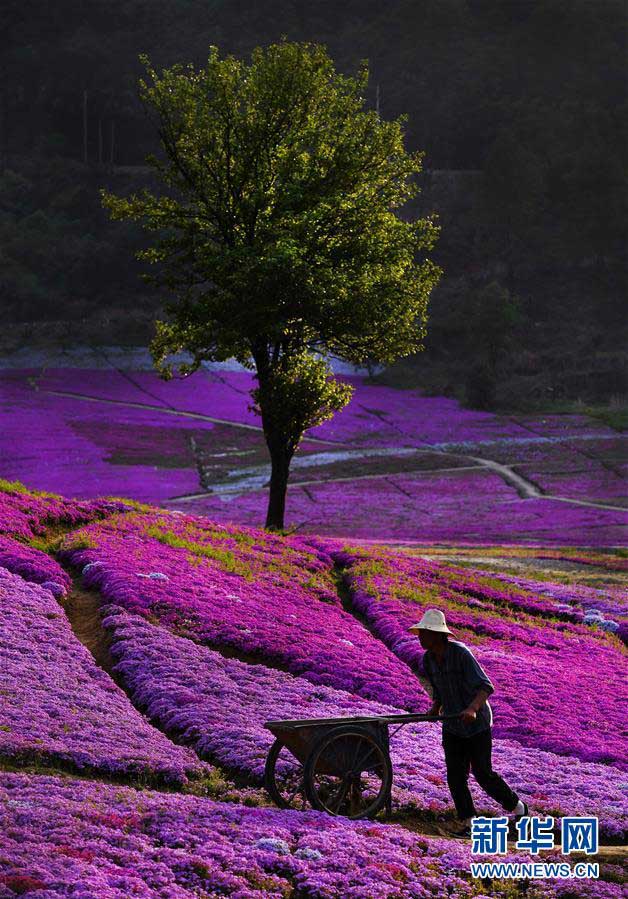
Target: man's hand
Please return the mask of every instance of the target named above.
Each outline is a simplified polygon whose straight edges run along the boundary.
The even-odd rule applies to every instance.
[[[427,712],[427,715],[437,717],[439,716],[441,709],[441,702],[434,702],[430,708]]]
[[[463,723],[467,725],[471,724],[476,720],[477,716],[476,710],[470,706],[463,710],[460,714]]]

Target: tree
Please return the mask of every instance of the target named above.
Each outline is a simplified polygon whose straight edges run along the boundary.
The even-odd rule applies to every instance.
[[[143,56],[148,78],[140,80],[140,95],[158,129],[163,155],[148,158],[168,191],[158,196],[148,191],[124,199],[105,192],[102,199],[114,219],[135,219],[156,236],[153,245],[139,255],[159,268],[151,280],[171,292],[166,321],[158,321],[151,349],[156,366],[164,377],[172,376],[171,354],[187,350],[193,361],[177,366],[183,376],[197,369],[203,361],[234,358],[255,371],[254,405],[260,415],[271,461],[270,493],[266,527],[282,529],[290,463],[305,431],[329,418],[349,401],[352,389],[334,378],[328,362],[332,354],[357,364],[370,360],[385,363],[423,348],[428,299],[441,271],[421,253],[432,248],[439,229],[432,218],[404,222],[395,212],[416,192],[413,176],[420,171],[422,154],[405,152],[402,120],[387,122],[365,108],[366,64],[354,78],[338,74],[323,46],[285,42],[254,50],[249,64],[211,49],[205,68],[177,65],[158,74]]]

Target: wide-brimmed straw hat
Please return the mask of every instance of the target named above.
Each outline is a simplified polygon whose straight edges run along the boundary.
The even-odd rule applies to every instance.
[[[447,626],[445,616],[443,612],[437,609],[427,609],[421,620],[416,624],[412,625],[409,629],[410,632],[417,632],[421,630],[426,630],[441,633],[451,634],[452,633]]]

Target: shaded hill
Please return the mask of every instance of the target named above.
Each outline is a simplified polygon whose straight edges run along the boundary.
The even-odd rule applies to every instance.
[[[161,300],[145,290],[132,255],[143,239],[134,227],[109,224],[99,205],[98,188],[105,185],[123,193],[145,183],[144,157],[157,146],[136,96],[140,52],[147,52],[158,66],[189,60],[201,65],[210,43],[237,55],[281,37],[325,42],[341,70],[353,70],[363,57],[371,61],[371,80],[367,101],[387,118],[407,114],[407,145],[426,151],[422,196],[408,213],[437,210],[444,228],[435,256],[447,275],[433,296],[426,354],[402,373],[405,380],[451,393],[477,406],[577,398],[603,401],[626,392],[624,341],[626,165],[625,0],[511,0],[395,0],[384,7],[370,0],[306,2],[266,0],[256,3],[196,0],[93,0],[88,4],[10,0],[4,6],[0,92],[0,226],[2,261],[0,300],[11,327],[4,343],[146,342]],[[486,375],[487,347],[475,339],[489,316],[501,341],[497,362]],[[483,290],[494,281],[519,314],[505,321],[494,314]]]

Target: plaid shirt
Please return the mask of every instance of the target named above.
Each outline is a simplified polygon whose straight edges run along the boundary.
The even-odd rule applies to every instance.
[[[494,691],[493,684],[466,645],[458,641],[448,639],[444,656],[440,666],[430,651],[425,652],[423,660],[424,669],[433,689],[433,699],[442,705],[442,714],[449,715],[457,714],[466,709],[480,690],[485,690],[490,696]],[[484,731],[492,726],[492,709],[487,701],[478,712],[475,722],[469,725],[464,724],[461,720],[443,721],[443,730],[455,735],[468,737]]]

